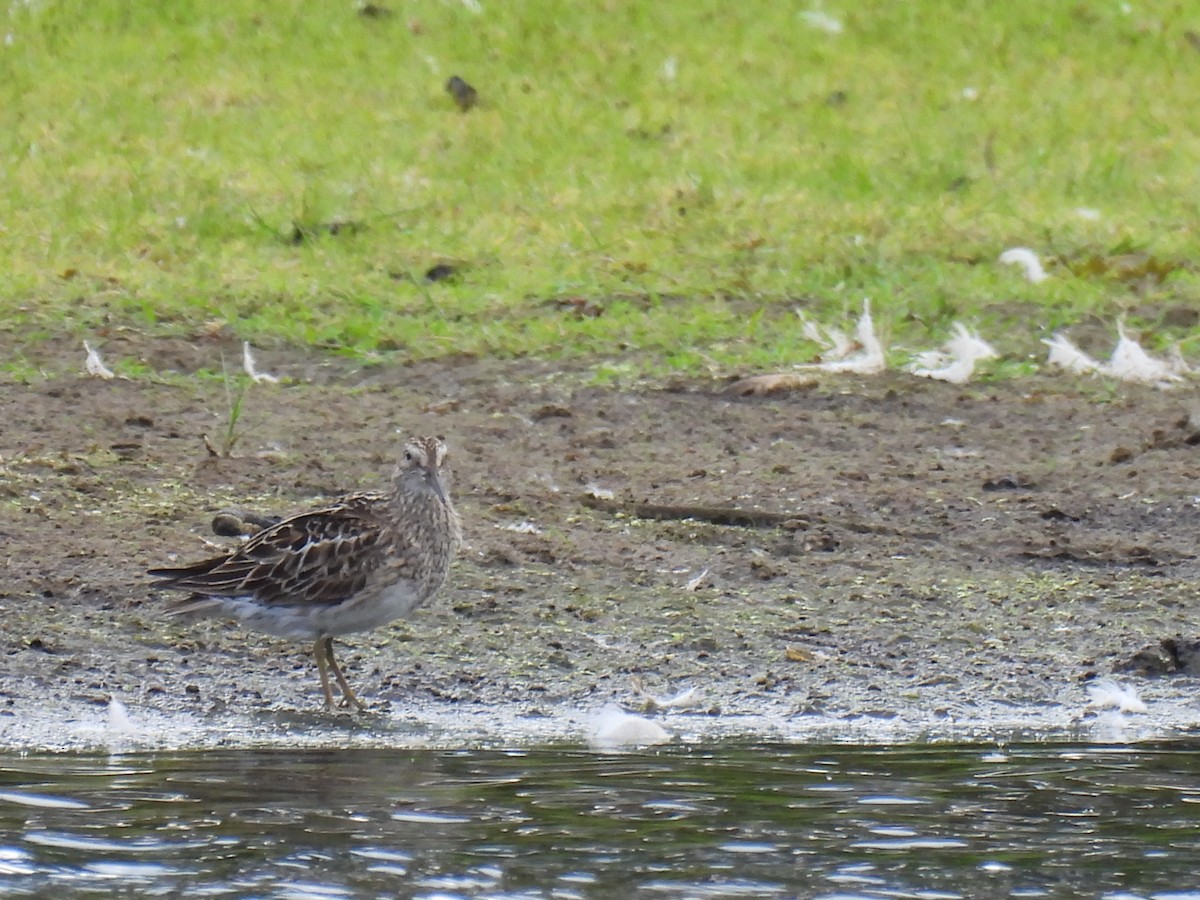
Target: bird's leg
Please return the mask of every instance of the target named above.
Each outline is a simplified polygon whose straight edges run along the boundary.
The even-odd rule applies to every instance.
[[[351,688],[333,654],[333,643],[331,637],[325,637],[324,642],[324,649],[330,666],[343,696],[340,706],[363,712],[367,707],[357,697]]]
[[[327,657],[327,653],[331,648],[331,640],[327,638],[318,638],[315,642],[313,648],[313,655],[317,665],[325,700],[325,709],[333,709],[333,696],[328,675],[328,666],[333,657]],[[337,671],[336,664],[334,663],[335,671]],[[340,680],[340,670],[338,674]]]

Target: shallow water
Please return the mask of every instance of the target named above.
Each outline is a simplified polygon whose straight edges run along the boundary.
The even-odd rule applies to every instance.
[[[333,898],[367,896],[534,898],[612,897],[1035,897],[1039,896],[1200,897],[1200,755],[1194,742],[1177,742],[1114,747],[1052,744],[997,747],[947,745],[865,748],[842,745],[678,747],[610,756],[570,748],[512,751],[250,750],[141,755],[0,755],[0,896],[85,896],[121,890],[139,896]]]

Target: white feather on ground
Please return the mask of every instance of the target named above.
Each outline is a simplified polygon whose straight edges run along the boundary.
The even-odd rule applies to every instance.
[[[94,349],[85,341],[83,345],[86,352],[85,367],[87,374],[93,377],[109,380],[115,378],[115,373],[106,366],[103,361],[98,352]]]
[[[589,746],[598,749],[619,749],[657,745],[669,741],[671,736],[661,725],[645,717],[629,714],[615,707],[606,707],[593,720],[592,727],[587,739]]]
[[[844,331],[831,327],[824,327],[807,318],[803,313],[799,313],[802,323],[802,333],[805,338],[823,347],[820,354],[822,362],[827,362],[841,360],[852,352],[854,348],[854,343]]]
[[[644,701],[646,710],[690,708],[699,705],[702,700],[699,688],[694,686],[669,697],[653,695],[645,688],[643,680],[635,675],[631,680],[631,686],[635,694]]]
[[[542,535],[542,529],[534,523],[528,520],[522,520],[520,521],[495,525],[496,528],[521,534]]]
[[[871,315],[869,299],[864,299],[863,311],[858,321],[855,332],[855,339],[860,349],[852,354],[818,363],[796,366],[802,370],[817,370],[836,373],[867,374],[878,374],[886,369],[886,359],[882,345],[876,333]],[[826,328],[826,333],[832,336],[840,333]]]
[[[1074,374],[1097,373],[1125,381],[1147,384],[1164,389],[1170,388],[1193,370],[1182,356],[1179,344],[1172,347],[1168,359],[1162,360],[1149,356],[1139,343],[1126,333],[1123,323],[1118,323],[1118,342],[1109,360],[1105,363],[1100,363],[1082,351],[1062,333],[1055,333],[1050,340],[1042,340],[1049,347],[1048,364]]]
[[[828,13],[818,8],[800,12],[800,18],[810,26],[832,35],[841,34],[844,26],[841,21]]]
[[[1039,257],[1033,250],[1025,247],[1015,247],[1004,251],[999,257],[1000,264],[1020,266],[1027,280],[1035,284],[1045,281],[1049,276],[1043,267]]]
[[[959,322],[952,324],[953,335],[940,350],[922,352],[916,356],[910,370],[913,375],[959,384],[966,384],[973,375],[977,362],[998,357],[998,353],[991,345]]]
[[[705,567],[700,573],[689,580],[683,587],[684,592],[694,592],[699,589],[707,578],[709,573],[709,569]]]
[[[1100,371],[1101,367],[1100,363],[1082,351],[1061,332],[1055,332],[1049,340],[1043,338],[1042,342],[1049,347],[1047,364],[1073,374],[1081,374]]]
[[[1147,706],[1138,696],[1134,688],[1122,685],[1112,679],[1104,678],[1088,684],[1086,689],[1090,699],[1086,708],[1095,709],[1115,709],[1124,713],[1147,713]]]
[[[740,395],[762,395],[781,390],[806,388],[816,383],[804,373],[824,372],[868,375],[883,372],[886,368],[886,359],[882,345],[876,333],[870,311],[870,299],[864,299],[864,308],[856,327],[855,342],[850,342],[841,331],[833,328],[823,328],[809,321],[801,314],[803,332],[806,338],[823,346],[822,362],[795,365],[792,372],[752,376],[738,380],[729,386],[728,391]],[[856,343],[859,349],[849,356]]]
[[[280,379],[275,376],[258,370],[251,346],[247,340],[243,344],[243,367],[245,372],[251,379],[255,383],[278,383]]]
[[[1123,323],[1118,323],[1118,341],[1108,363],[1101,368],[1102,372],[1122,380],[1153,385],[1162,388],[1170,387],[1172,383],[1182,380],[1181,375],[1175,372],[1170,363],[1150,357],[1137,341],[1127,335]]]
[[[142,731],[133,722],[125,705],[113,694],[110,699],[107,709],[107,730],[111,736],[127,737],[139,735]]]

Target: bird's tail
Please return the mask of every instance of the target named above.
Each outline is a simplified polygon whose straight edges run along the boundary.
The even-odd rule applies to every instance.
[[[169,582],[181,582],[194,577],[205,575],[224,561],[224,557],[220,557],[202,561],[191,565],[176,567],[166,567],[149,569],[146,573],[154,577],[165,579]],[[176,585],[167,583],[164,587],[172,587]]]
[[[160,586],[170,589],[195,591],[197,586],[189,581],[206,575],[223,560],[217,559],[180,567],[158,568],[148,570],[148,574],[154,577],[164,579]],[[189,597],[170,601],[162,614],[168,617],[185,616],[203,617],[219,615],[223,604],[222,598],[200,593],[192,593]]]

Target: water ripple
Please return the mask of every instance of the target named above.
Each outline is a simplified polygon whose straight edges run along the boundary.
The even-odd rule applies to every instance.
[[[78,897],[130,885],[141,895],[256,896],[301,900],[399,894],[431,898],[479,897],[516,900],[623,895],[688,898],[757,896],[958,898],[968,884],[974,893],[1013,897],[1062,896],[1086,870],[1086,892],[1093,896],[1187,898],[1200,845],[1194,810],[1200,794],[1200,760],[1190,744],[1128,747],[1007,746],[1001,754],[983,747],[678,747],[612,756],[573,750],[394,752],[369,750],[168,754],[127,759],[72,756],[0,758],[0,895]]]
[[[89,809],[89,804],[79,800],[46,794],[12,791],[0,791],[0,801],[28,807],[52,809]]]

